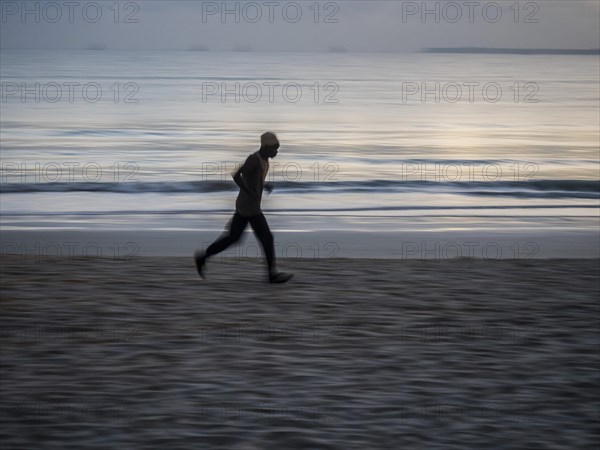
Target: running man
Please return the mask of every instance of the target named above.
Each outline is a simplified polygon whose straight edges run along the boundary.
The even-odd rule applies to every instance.
[[[227,226],[225,233],[207,248],[205,252],[197,251],[194,256],[196,266],[199,276],[204,278],[203,271],[207,258],[223,251],[240,239],[249,221],[257,238],[261,243],[267,262],[269,274],[269,282],[274,283],[285,283],[293,277],[292,273],[277,272],[275,262],[274,244],[273,237],[261,209],[261,202],[263,187],[270,193],[273,188],[271,184],[265,181],[269,168],[269,158],[273,158],[278,154],[279,142],[275,134],[269,131],[261,135],[261,148],[249,156],[243,165],[233,175],[234,180],[240,189],[236,202],[236,211]]]

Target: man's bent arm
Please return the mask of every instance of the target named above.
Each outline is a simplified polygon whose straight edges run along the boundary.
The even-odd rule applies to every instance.
[[[258,198],[258,194],[251,190],[248,185],[246,181],[246,176],[248,175],[252,168],[250,159],[248,159],[236,172],[232,174],[234,182],[239,186],[242,191],[254,198]]]

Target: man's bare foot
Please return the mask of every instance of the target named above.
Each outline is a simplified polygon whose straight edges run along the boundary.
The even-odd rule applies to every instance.
[[[206,260],[206,256],[204,252],[198,251],[196,251],[194,255],[194,259],[197,271],[200,277],[204,279],[204,275],[203,271]]]
[[[269,282],[272,283],[284,283],[288,281],[293,278],[294,274],[291,273],[279,272],[269,276]]]

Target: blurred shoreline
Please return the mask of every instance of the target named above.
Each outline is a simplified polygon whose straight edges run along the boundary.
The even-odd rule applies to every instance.
[[[479,260],[521,260],[559,258],[598,258],[600,254],[600,238],[593,224],[586,228],[574,229],[555,227],[511,227],[509,223],[503,230],[501,223],[490,229],[452,229],[451,219],[434,224],[415,223],[410,227],[369,232],[339,230],[293,231],[277,231],[277,217],[268,218],[274,234],[276,258],[330,260],[334,258],[370,258],[390,260],[455,260],[460,258]],[[222,232],[228,218],[214,222],[210,228],[199,227],[197,231],[174,228],[160,230],[142,229],[138,230],[124,229],[53,230],[49,228],[32,231],[3,229],[0,244],[0,257],[20,256],[30,260],[89,257],[121,260],[133,257],[191,257],[195,250],[207,248]],[[263,262],[262,250],[249,226],[241,242],[213,258],[222,262],[246,259]]]

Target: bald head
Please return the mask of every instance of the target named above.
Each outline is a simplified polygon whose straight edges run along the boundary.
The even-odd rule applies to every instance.
[[[260,151],[263,157],[267,157],[273,158],[277,155],[279,146],[280,146],[279,141],[275,134],[271,132],[266,132],[261,135],[261,147]]]
[[[266,132],[261,135],[261,147],[266,147],[279,145],[279,142],[277,137],[274,133],[270,132]]]

